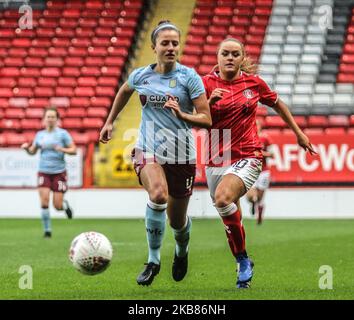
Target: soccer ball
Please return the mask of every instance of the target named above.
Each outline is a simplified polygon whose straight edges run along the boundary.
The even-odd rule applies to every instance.
[[[89,275],[95,275],[100,273],[107,269],[110,264],[113,255],[113,251],[111,243],[107,237],[100,233],[92,231],[82,233],[76,237],[74,239],[71,244],[69,252],[69,258],[75,268],[84,274]]]

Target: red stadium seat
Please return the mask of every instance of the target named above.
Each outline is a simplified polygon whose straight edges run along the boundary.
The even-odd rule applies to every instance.
[[[36,97],[50,97],[54,96],[54,89],[50,87],[36,87],[34,92],[35,92]]]
[[[6,145],[9,147],[21,146],[23,143],[27,142],[26,136],[22,134],[18,133],[13,133],[9,132],[4,134],[6,138]]]
[[[20,129],[21,127],[20,120],[18,119],[3,119],[1,120],[0,121],[0,130],[12,131],[16,131]]]
[[[101,68],[97,67],[87,67],[85,66],[81,68],[81,75],[84,76],[100,76],[101,74]]]
[[[198,73],[201,75],[205,75],[210,73],[213,69],[214,65],[200,65],[198,68]]]
[[[43,58],[39,57],[28,56],[25,60],[25,66],[32,67],[42,67],[44,63]]]
[[[343,128],[326,128],[325,130],[325,134],[328,135],[344,135],[346,134],[346,130]]]
[[[66,57],[64,61],[66,67],[67,66],[80,67],[84,65],[84,59],[81,57]]]
[[[64,118],[66,119],[62,119],[62,124],[63,128],[70,129],[81,129],[83,128],[82,123],[82,119],[80,118]]]
[[[25,112],[23,108],[20,108],[10,107],[6,109],[5,110],[5,118],[10,119],[23,119],[25,116]]]
[[[66,118],[82,118],[86,116],[86,108],[84,107],[77,107],[79,108],[69,107],[66,113]]]
[[[305,116],[294,116],[294,119],[300,128],[304,128],[307,127],[307,120]]]
[[[104,65],[104,58],[100,57],[86,57],[84,63],[87,67],[92,66],[100,67]]]
[[[105,119],[108,113],[108,109],[106,108],[94,108],[92,107],[88,109],[87,114],[88,117],[101,118]]]
[[[283,128],[287,127],[286,123],[278,116],[266,116],[265,118],[264,127],[269,128]]]
[[[25,117],[29,119],[42,119],[43,115],[43,109],[41,108],[35,108],[31,107],[33,108],[26,108],[25,113]]]
[[[96,94],[97,97],[101,96],[114,97],[116,95],[116,91],[111,87],[102,87],[98,86],[95,88]]]
[[[345,127],[349,126],[349,120],[347,116],[343,115],[330,115],[328,118],[328,123],[330,127]]]
[[[71,42],[72,46],[77,47],[89,47],[91,44],[91,40],[87,38],[75,38],[71,40]],[[69,43],[68,47],[70,45]]]
[[[117,84],[117,79],[113,77],[99,77],[98,80],[98,85],[102,86],[115,87]]]
[[[189,67],[195,67],[199,64],[200,60],[200,57],[198,56],[183,56],[181,60],[181,63],[184,64]]]
[[[305,134],[310,136],[310,139],[312,135],[322,136],[324,133],[324,129],[320,128],[305,128],[304,131]]]
[[[28,87],[30,88],[18,87],[16,87],[12,90],[14,98],[15,97],[24,97],[29,98],[33,97],[33,92],[32,88]]]
[[[101,129],[104,123],[104,121],[100,118],[84,118],[82,122],[83,127],[89,129],[97,129],[97,130]]]
[[[92,97],[90,100],[92,108],[93,107],[110,107],[111,105],[111,99],[110,99],[106,97]]]
[[[65,87],[75,87],[77,84],[77,79],[74,77],[60,77],[58,80],[58,85]]]
[[[21,126],[22,130],[39,130],[43,128],[43,125],[41,120],[39,119],[35,119],[31,118],[33,119],[22,119],[21,122]]]
[[[79,86],[89,86],[93,87],[97,85],[97,81],[95,77],[81,77],[76,80],[78,80],[77,82]]]
[[[71,87],[56,87],[55,90],[55,92],[57,96],[66,97],[70,97],[74,96],[74,89]]]
[[[216,9],[215,7],[214,13],[215,15],[224,16],[232,16],[233,14],[233,9],[230,7],[217,7]]]
[[[38,83],[37,81],[38,86],[49,87],[55,87],[57,84],[57,79],[55,78],[51,78],[41,77],[39,78],[38,79]]]
[[[49,102],[47,98],[36,98],[38,97],[29,99],[29,107],[34,108],[43,108],[48,106],[49,104]]]
[[[72,97],[70,100],[70,107],[89,107],[90,105],[90,99],[87,97]]]
[[[52,67],[46,67],[41,69],[41,75],[45,77],[57,77],[61,76],[61,70],[60,68]]]
[[[95,91],[93,87],[76,87],[74,91],[75,95],[75,96],[88,97],[92,97],[94,95]]]
[[[58,57],[47,57],[44,62],[45,66],[50,67],[62,67],[64,64],[64,60],[62,58]]]
[[[75,144],[80,145],[87,146],[90,141],[90,136],[85,132],[86,133],[75,132],[77,131],[73,131],[71,132],[70,132],[73,139],[75,143]]]
[[[11,77],[2,77],[4,78],[0,78],[0,87],[4,87],[11,88],[15,86],[16,86],[17,82],[15,78]]]
[[[318,128],[316,127],[323,128],[324,128],[328,126],[328,119],[326,116],[322,116],[312,115],[308,117],[308,124],[307,122],[308,127],[313,128]]]

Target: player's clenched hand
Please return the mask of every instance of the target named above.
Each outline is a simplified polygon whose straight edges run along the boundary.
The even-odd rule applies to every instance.
[[[109,123],[106,123],[102,129],[101,128],[100,134],[99,141],[105,144],[106,143],[112,138],[113,124]]]
[[[30,145],[28,142],[26,142],[22,144],[21,147],[21,148],[25,150],[29,149]]]
[[[176,100],[176,98],[172,95],[168,93],[166,94],[169,98],[168,101],[165,103],[164,108],[169,108],[176,117],[182,119],[183,117],[183,113],[180,108],[179,104]]]
[[[305,151],[309,151],[311,155],[317,154],[317,153],[314,149],[309,139],[304,133],[301,133],[297,135],[297,139],[298,143]]]
[[[209,100],[209,104],[212,105],[213,105],[217,102],[222,99],[225,93],[229,93],[230,91],[226,89],[221,88],[218,88],[214,89],[210,96]]]

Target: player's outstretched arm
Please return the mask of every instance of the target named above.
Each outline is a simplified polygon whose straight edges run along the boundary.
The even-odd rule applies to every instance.
[[[299,127],[293,117],[287,105],[280,99],[278,99],[278,101],[271,107],[275,110],[294,132],[297,138],[298,143],[305,151],[309,151],[311,155],[316,154],[317,154],[313,148],[308,137],[307,137]]]
[[[21,147],[23,149],[29,154],[32,155],[36,154],[36,153],[38,149],[34,144],[31,145],[30,143],[26,142],[22,144]]]
[[[112,137],[113,124],[119,113],[122,111],[129,100],[134,91],[134,90],[129,87],[127,82],[125,82],[121,87],[118,92],[114,100],[111,110],[103,127],[100,132],[100,142],[105,143],[107,143]]]

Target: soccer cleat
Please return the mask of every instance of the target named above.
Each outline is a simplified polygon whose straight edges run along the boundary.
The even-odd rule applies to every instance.
[[[188,266],[188,251],[187,254],[183,257],[178,257],[175,251],[174,259],[172,267],[172,275],[174,280],[178,282],[179,281],[183,280],[187,272]]]
[[[51,238],[52,234],[51,231],[45,231],[44,236],[44,238]]]
[[[68,218],[68,219],[72,219],[73,215],[73,211],[69,204],[70,203],[66,200],[62,201],[64,202],[64,210]]]
[[[147,286],[151,284],[155,276],[159,273],[160,269],[160,264],[156,264],[151,262],[146,264],[145,265],[145,269],[141,272],[137,278],[137,283],[144,286],[145,285]]]
[[[238,264],[239,266],[238,271],[238,275],[236,285],[237,288],[249,288],[250,286],[253,275],[253,269],[254,265],[253,261],[248,258],[244,257],[238,259]]]

